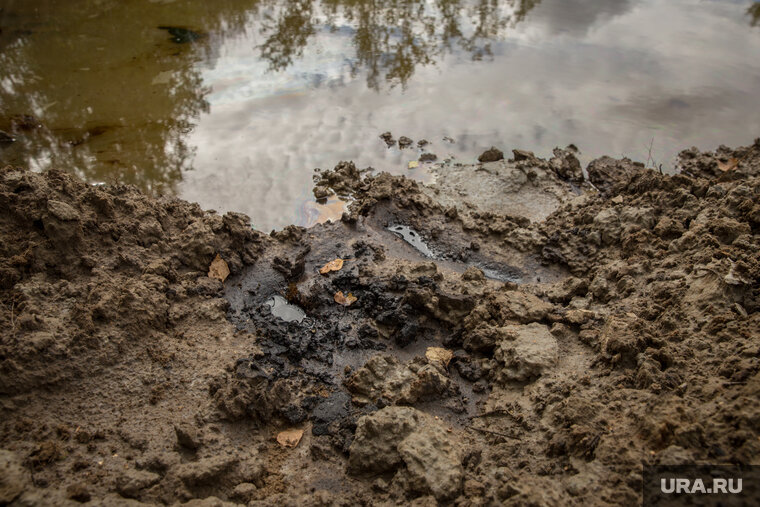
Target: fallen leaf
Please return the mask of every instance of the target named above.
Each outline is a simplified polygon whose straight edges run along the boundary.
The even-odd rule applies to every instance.
[[[344,306],[349,306],[358,299],[351,293],[345,296],[342,291],[335,292],[334,298],[335,302],[340,304]]]
[[[428,347],[425,354],[426,358],[430,361],[438,361],[442,363],[447,368],[449,363],[453,357],[453,352],[447,349],[438,347]]]
[[[326,274],[333,271],[338,271],[342,268],[344,263],[343,259],[336,258],[323,266],[320,270],[320,274]]]
[[[221,257],[218,253],[211,263],[209,267],[208,278],[215,278],[223,282],[224,282],[229,275],[230,271],[227,263]]]
[[[418,167],[419,166],[419,162],[417,161],[410,161],[408,164],[408,169],[413,169]]]
[[[740,160],[736,158],[732,158],[727,161],[728,162],[722,163],[723,162],[718,162],[718,167],[721,171],[726,172],[734,170],[738,165]]]
[[[301,429],[289,429],[279,432],[276,438],[277,442],[283,447],[288,448],[292,448],[296,447],[299,443],[305,431]]]

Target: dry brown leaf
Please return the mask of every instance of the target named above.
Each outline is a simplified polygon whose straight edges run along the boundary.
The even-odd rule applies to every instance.
[[[438,347],[428,347],[425,354],[426,358],[430,361],[438,361],[442,363],[444,367],[448,367],[449,362],[453,359],[453,352],[447,349]]]
[[[351,293],[345,296],[342,291],[335,292],[334,298],[335,302],[345,306],[349,306],[355,302],[358,299]]]
[[[333,271],[339,271],[343,266],[344,260],[339,258],[336,258],[323,266],[320,270],[320,274],[326,274]]]
[[[727,161],[728,162],[722,163],[723,162],[718,162],[718,167],[721,171],[726,172],[734,170],[738,165],[740,160],[736,158],[732,158]]]
[[[277,442],[283,447],[288,448],[292,448],[296,447],[299,443],[305,431],[301,429],[289,429],[279,432],[276,438]]]
[[[211,263],[209,267],[208,278],[215,278],[223,282],[224,282],[229,275],[230,271],[227,263],[221,257],[218,253]]]

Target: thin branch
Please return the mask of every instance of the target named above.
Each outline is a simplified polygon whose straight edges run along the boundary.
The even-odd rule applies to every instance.
[[[652,158],[652,151],[654,139],[653,137],[650,142],[650,144],[648,148],[648,156],[646,164],[646,167],[649,167],[650,160],[653,164],[657,165],[656,164]]]
[[[470,425],[466,428],[471,429],[480,432],[502,437],[515,440],[520,440],[519,438],[503,433],[476,427],[471,425]]]
[[[477,415],[470,416],[471,419],[491,416],[494,415],[507,415],[513,418],[517,417],[511,412],[505,409],[496,409],[491,411],[490,411]]]

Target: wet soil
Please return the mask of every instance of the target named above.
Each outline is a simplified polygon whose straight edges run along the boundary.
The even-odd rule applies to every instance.
[[[400,176],[362,171],[347,162],[317,176],[315,193],[344,195],[350,203],[341,220],[307,229],[291,226],[267,236],[252,230],[245,215],[210,213],[182,200],[149,198],[130,185],[89,186],[60,171],[37,174],[11,166],[0,171],[0,280],[0,502],[13,505],[122,504],[256,505],[511,504],[632,504],[640,501],[641,463],[714,462],[756,464],[759,453],[760,321],[759,313],[760,140],[748,148],[682,151],[679,174],[665,175],[627,160],[599,159],[582,171],[571,146],[545,161],[523,151],[477,165],[435,164],[436,181],[428,186]],[[293,428],[305,431],[296,448],[282,447],[275,438],[280,431]],[[224,282],[209,276],[209,265],[219,253],[232,272]],[[335,258],[344,260],[339,270],[320,270]]]

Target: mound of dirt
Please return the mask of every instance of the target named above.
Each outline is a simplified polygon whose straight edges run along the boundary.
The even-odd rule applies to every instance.
[[[242,214],[217,215],[176,199],[149,199],[130,186],[91,187],[61,172],[38,174],[8,167],[0,172],[0,250],[0,326],[0,503],[23,505],[68,503],[228,505],[357,505],[392,503],[487,505],[640,503],[642,465],[701,462],[755,464],[760,453],[760,260],[760,141],[747,148],[682,152],[680,173],[666,176],[626,160],[599,159],[587,167],[588,185],[570,146],[547,161],[518,150],[520,157],[469,166],[441,163],[436,184],[427,186],[403,177],[367,173],[346,162],[317,176],[317,195],[338,192],[352,199],[343,220],[306,229],[291,227],[268,236],[255,232]],[[218,254],[231,271],[227,279],[208,269]],[[297,444],[281,445],[276,436],[286,429]]]

